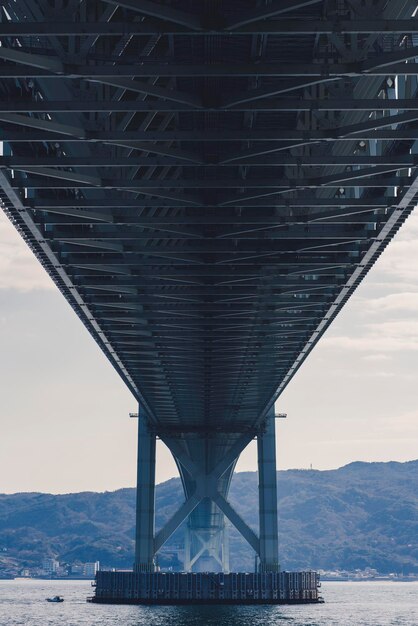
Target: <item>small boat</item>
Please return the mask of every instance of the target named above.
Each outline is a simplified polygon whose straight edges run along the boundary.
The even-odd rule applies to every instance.
[[[55,596],[50,598],[46,598],[47,603],[48,602],[55,603],[60,603],[64,602],[64,598],[58,595]]]

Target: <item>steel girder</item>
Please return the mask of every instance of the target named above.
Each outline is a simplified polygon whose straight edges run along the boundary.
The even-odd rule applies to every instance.
[[[250,0],[217,1],[86,0],[62,6],[46,0],[3,0],[0,24],[0,136],[4,147],[0,162],[1,196],[5,210],[143,407],[155,431],[178,438],[192,459],[196,440],[211,437],[207,463],[213,467],[242,432],[258,432],[271,406],[413,208],[417,189],[418,125],[415,3],[410,0],[351,2],[270,2],[256,8]]]
[[[342,19],[336,16],[335,19],[293,19],[265,20],[232,29],[222,28],[207,28],[196,30],[189,28],[183,28],[163,20],[131,21],[118,21],[114,20],[107,22],[92,21],[82,22],[56,20],[49,22],[4,22],[0,24],[0,36],[5,37],[13,36],[17,37],[32,36],[42,37],[61,36],[140,36],[144,37],[166,35],[178,35],[204,37],[208,35],[228,36],[257,35],[318,35],[375,34],[379,35],[386,34],[398,35],[413,34],[418,32],[418,21],[416,17],[407,19],[368,19],[364,18]]]

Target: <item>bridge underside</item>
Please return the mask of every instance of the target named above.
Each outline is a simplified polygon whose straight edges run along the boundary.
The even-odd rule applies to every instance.
[[[414,16],[417,3],[409,0],[294,0],[288,1],[212,0],[2,0],[0,18],[0,131],[0,198],[6,212],[128,386],[140,405],[137,570],[152,570],[155,553],[187,516],[186,567],[228,570],[224,514],[239,528],[259,556],[261,571],[277,571],[277,519],[274,501],[274,402],[411,211],[418,188],[418,108],[417,89],[418,21]],[[227,502],[230,480],[240,451],[258,436],[260,471],[260,537],[246,525]],[[157,435],[168,445],[178,464],[187,499],[177,515],[155,536],[153,514],[155,445]]]

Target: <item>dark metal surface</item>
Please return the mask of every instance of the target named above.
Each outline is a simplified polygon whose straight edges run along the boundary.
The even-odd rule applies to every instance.
[[[3,0],[0,25],[0,138],[4,142],[0,165],[1,196],[5,210],[145,410],[157,434],[202,440],[187,452],[192,458],[205,454],[203,441],[211,434],[212,464],[241,432],[256,432],[274,401],[413,208],[417,187],[418,98],[417,89],[418,20],[413,15],[416,3],[406,0],[252,2],[244,0],[219,1],[71,0]]]
[[[175,572],[137,573],[125,571],[117,572],[99,571],[96,576],[95,595],[88,599],[89,602],[107,604],[156,604],[161,605],[196,604],[300,604],[317,603],[323,601],[319,594],[319,575],[312,571],[303,572],[259,573],[183,573]]]

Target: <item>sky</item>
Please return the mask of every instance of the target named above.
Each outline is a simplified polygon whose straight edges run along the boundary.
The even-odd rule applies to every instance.
[[[107,491],[135,485],[136,445],[136,420],[128,418],[137,408],[134,399],[63,297],[0,210],[0,493],[31,491],[62,493],[82,491]],[[331,469],[355,461],[406,461],[418,457],[418,208],[388,247],[279,399],[276,410],[288,414],[287,420],[277,420],[277,456],[279,469],[302,468]],[[160,443],[157,461],[157,481],[161,482],[178,474],[169,452]],[[255,447],[252,443],[242,455],[237,466],[237,471],[256,470]]]

